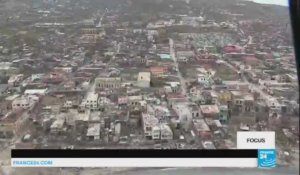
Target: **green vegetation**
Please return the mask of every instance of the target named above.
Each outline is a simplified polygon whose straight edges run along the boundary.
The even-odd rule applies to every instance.
[[[216,75],[214,76],[221,78],[223,80],[228,81],[233,80],[237,80],[238,78],[238,74],[234,71],[227,67],[221,66],[217,69]]]
[[[32,31],[28,32],[25,34],[20,36],[25,42],[26,43],[29,45],[33,46],[37,44],[38,42],[38,40],[41,35],[42,34],[35,32],[30,32]]]
[[[164,80],[158,79],[152,79],[150,83],[151,87],[160,87],[164,86]]]
[[[14,33],[14,35],[11,35],[10,39],[9,40],[9,44],[12,45],[16,44],[22,41],[23,41],[30,46],[36,46],[38,43],[38,39],[39,39],[41,35],[42,34],[34,31],[27,31],[24,33]]]
[[[276,133],[276,145],[279,145],[285,148],[286,149],[288,149],[288,144],[289,142],[287,138],[284,134],[281,128],[279,128],[275,131]]]
[[[0,27],[0,34],[3,35],[11,36],[15,34],[15,31],[12,30],[8,28],[2,27]]]

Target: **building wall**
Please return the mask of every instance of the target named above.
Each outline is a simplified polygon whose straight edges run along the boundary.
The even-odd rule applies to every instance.
[[[147,125],[144,125],[144,135],[147,136],[152,136],[152,127]]]
[[[29,100],[25,99],[17,99],[13,101],[12,104],[12,108],[13,110],[19,108],[28,109],[30,106]]]
[[[73,69],[72,67],[55,67],[54,69],[55,71],[59,71],[63,72],[70,73],[74,70]]]
[[[98,109],[98,100],[94,101],[95,100],[86,100],[86,105],[85,103],[86,108],[91,109]]]
[[[161,132],[159,128],[158,127],[154,127],[152,130],[152,139],[155,140],[159,140],[161,137],[160,138],[161,134],[160,132]]]
[[[137,85],[138,87],[142,87],[145,88],[150,87],[151,75],[151,73],[149,72],[140,72],[138,75]]]
[[[149,88],[150,86],[150,81],[140,80],[137,81],[137,86],[143,88]]]

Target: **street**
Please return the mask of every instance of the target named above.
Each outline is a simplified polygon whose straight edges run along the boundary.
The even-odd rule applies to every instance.
[[[254,84],[248,81],[246,77],[245,77],[242,72],[242,77],[243,81],[247,82],[250,86],[250,89],[259,93],[261,97],[265,100],[267,100],[271,98],[273,97],[267,94],[267,93],[262,90],[262,87],[256,84]],[[224,60],[223,59],[223,63],[233,70],[237,72],[238,74],[240,71],[228,62]]]
[[[179,64],[178,64],[176,56],[174,47],[174,43],[173,39],[170,38],[169,40],[170,50],[170,54],[174,62],[175,67],[177,71],[177,76],[180,80],[181,87],[183,95],[186,96],[187,92],[186,84],[185,80],[182,75],[180,71],[179,70]]]

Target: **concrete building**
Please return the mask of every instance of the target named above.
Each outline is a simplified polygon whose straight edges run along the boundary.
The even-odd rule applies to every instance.
[[[28,96],[24,96],[14,99],[12,103],[12,109],[14,110],[20,108],[25,109],[25,110],[30,108],[31,107],[36,103],[39,101],[39,97],[34,95],[30,95]]]
[[[220,106],[219,107],[220,112],[219,115],[219,122],[222,124],[228,124],[230,118],[229,114],[229,110],[227,105],[222,105]]]
[[[32,74],[31,77],[31,81],[40,80],[44,77],[44,74]]]
[[[50,133],[53,134],[59,134],[63,132],[63,128],[65,123],[65,119],[63,118],[57,118],[52,124],[50,127]]]
[[[192,120],[192,111],[191,113],[190,109],[186,103],[175,103],[173,106],[173,108],[176,113],[179,117],[180,125],[187,131],[191,128]]]
[[[73,71],[73,67],[56,67],[55,66],[54,71],[61,72],[72,73]]]
[[[173,138],[173,133],[170,127],[171,126],[165,125],[167,124],[162,124],[160,128],[161,130],[161,140],[172,140]]]
[[[98,101],[99,99],[99,95],[96,93],[91,92],[89,93],[88,93],[85,101],[83,102],[86,108],[89,109],[95,110],[98,109],[99,105]]]
[[[172,140],[173,138],[173,133],[171,129],[168,125],[164,124],[159,124],[161,125],[158,125],[154,127],[153,126],[152,133],[152,139],[155,140]]]
[[[210,139],[212,136],[212,134],[209,127],[205,121],[204,119],[194,119],[193,122],[193,129],[196,135],[202,138],[203,139]]]
[[[24,76],[23,74],[17,74],[19,75],[14,75],[9,78],[8,83],[9,86],[14,87],[18,86],[21,82],[23,80]]]
[[[82,35],[80,39],[81,39],[81,43],[86,44],[94,44],[98,42],[102,37],[103,35],[104,37],[105,33],[104,31],[99,31],[98,29],[94,28],[85,28],[83,29],[82,30]]]
[[[148,137],[152,138],[153,134],[153,128],[157,126],[159,121],[158,120],[158,119],[154,117],[155,116],[147,113],[142,113],[142,124],[145,138],[146,137]]]
[[[277,113],[277,114],[281,113],[281,105],[276,98],[270,98],[267,102],[268,107],[270,108],[270,112],[273,113]]]
[[[149,88],[150,86],[151,76],[150,72],[140,72],[138,75],[137,86],[143,88]]]
[[[153,140],[157,140],[161,139],[161,130],[160,126],[154,126],[152,129],[152,138]]]
[[[29,89],[25,90],[24,95],[46,95],[48,91],[47,87],[46,89]]]
[[[201,142],[204,149],[216,149],[216,148],[213,143],[212,141],[203,141]]]
[[[218,119],[219,111],[219,107],[216,105],[200,105],[200,109],[201,113],[204,118],[209,118]]]
[[[128,105],[132,107],[139,107],[140,106],[140,102],[144,99],[143,98],[140,94],[139,96],[128,96]]]
[[[6,93],[8,89],[8,85],[6,84],[0,84],[0,97]]]
[[[176,55],[177,53],[177,57],[184,57],[189,58],[194,56],[194,52],[192,51],[187,50],[183,51],[177,51]]]
[[[109,89],[113,89],[120,88],[121,86],[121,82],[122,82],[120,77],[99,77],[95,79],[96,89],[105,89],[105,88]]]
[[[254,99],[253,95],[247,93],[243,93],[239,91],[231,91],[232,96],[232,100],[234,109],[234,112],[254,112]]]
[[[15,74],[19,72],[19,69],[14,67],[12,67],[12,63],[10,62],[0,62],[0,73],[1,75],[5,74],[7,75],[11,75]]]
[[[92,123],[90,124],[89,124],[87,132],[87,136],[89,140],[93,141],[101,139],[100,138],[100,125],[102,124],[98,123]]]

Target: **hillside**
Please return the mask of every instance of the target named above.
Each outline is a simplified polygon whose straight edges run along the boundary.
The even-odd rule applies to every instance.
[[[238,0],[191,0],[188,5],[185,0],[71,0],[71,4],[84,3],[82,4],[88,5],[91,10],[96,10],[98,9],[120,7],[125,11],[135,13],[150,13],[154,14],[166,12],[166,13],[187,14],[200,15],[200,12],[204,12],[208,17],[212,17],[218,21],[228,20],[228,16],[219,13],[220,10],[224,10],[234,14],[242,14],[244,15],[243,19],[265,19],[269,21],[274,21],[274,23],[285,24],[289,21],[289,12],[287,7],[275,5],[266,5],[255,3],[250,1]],[[5,1],[1,0],[0,11],[1,13],[10,11],[13,12],[28,8],[28,7],[32,6],[33,0],[7,0]]]

